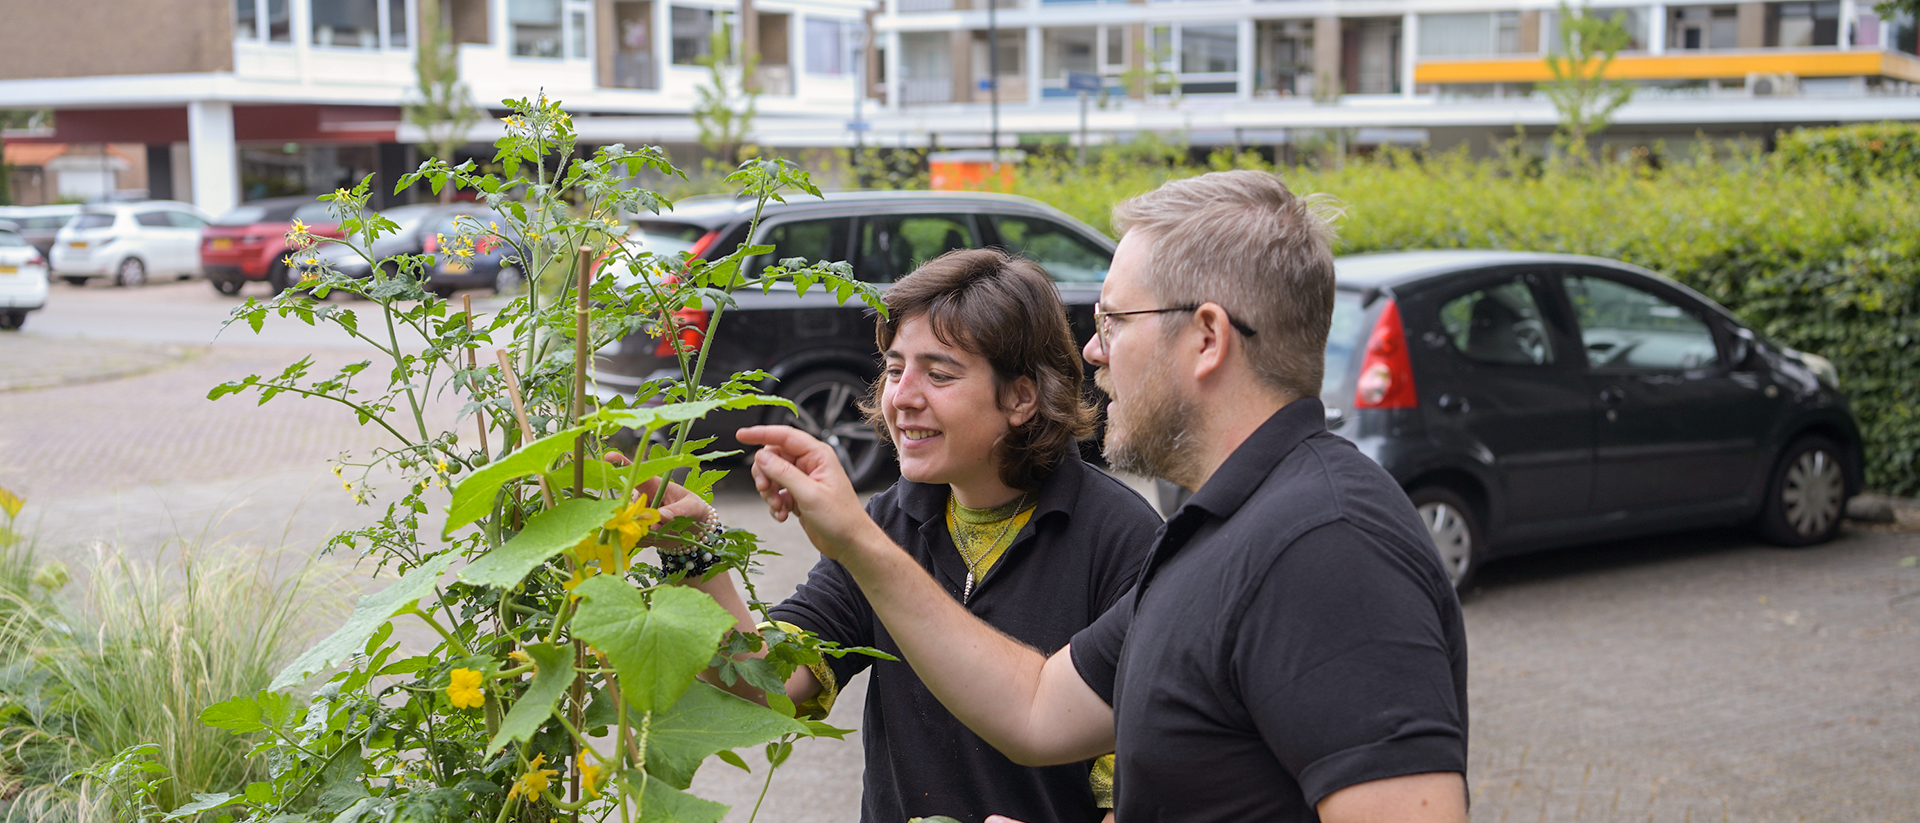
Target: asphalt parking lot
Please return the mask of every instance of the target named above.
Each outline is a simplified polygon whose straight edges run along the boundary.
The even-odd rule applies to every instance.
[[[1694,533],[1558,552],[1491,564],[1464,599],[1471,655],[1473,819],[1482,821],[1920,821],[1920,567],[1904,561],[1920,554],[1920,533],[1911,525],[1849,525],[1834,544],[1801,551],[1763,546],[1736,532]],[[41,551],[80,563],[101,540],[147,554],[168,539],[202,533],[240,543],[312,548],[332,531],[371,518],[340,492],[324,461],[340,450],[365,450],[381,443],[376,434],[320,402],[281,398],[261,408],[244,399],[204,400],[210,386],[310,355],[327,362],[362,358],[297,328],[279,337],[206,345],[212,330],[177,318],[219,318],[233,302],[192,281],[129,290],[54,288],[55,303],[21,333],[0,334],[0,363],[48,348],[180,346],[185,349],[114,379],[0,391],[0,485],[28,496],[23,522],[36,527]],[[776,777],[761,821],[841,821],[857,817],[861,753],[855,737],[804,744]],[[735,483],[722,489],[720,508],[727,521],[756,529],[784,556],[769,564],[761,593],[776,598],[801,579],[814,557],[796,525],[773,525],[747,487]],[[729,820],[746,821],[763,779],[715,762],[703,771],[696,788],[736,806]],[[858,726],[858,683],[831,720]],[[141,307],[163,316],[144,326],[136,320]]]

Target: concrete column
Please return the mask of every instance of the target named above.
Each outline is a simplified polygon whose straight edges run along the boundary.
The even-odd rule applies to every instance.
[[[1755,49],[1764,48],[1766,3],[1762,2],[1739,3],[1736,8],[1736,16],[1737,49]]]
[[[1145,71],[1147,63],[1147,54],[1152,48],[1151,43],[1147,42],[1148,32],[1146,26],[1141,23],[1134,23],[1127,26],[1129,41],[1125,49],[1129,68],[1138,76]],[[1145,99],[1152,84],[1150,80],[1128,90],[1129,97],[1136,99]]]
[[[886,105],[889,110],[899,111],[901,103],[901,91],[903,80],[901,73],[901,39],[899,31],[889,31],[884,34],[886,45],[886,67],[885,71],[886,81]]]
[[[1415,95],[1415,71],[1418,49],[1418,16],[1410,12],[1403,15],[1400,63],[1402,93],[1405,98],[1412,99]]]
[[[1857,19],[1857,5],[1855,0],[1841,0],[1838,28],[1838,38],[1837,45],[1840,50],[1851,50],[1853,46],[1852,39],[1852,29]]]
[[[970,103],[974,101],[976,92],[975,73],[972,63],[972,57],[974,34],[971,29],[959,29],[949,33],[949,65],[952,93],[952,103]]]
[[[195,205],[211,215],[218,216],[239,203],[239,184],[237,170],[237,145],[235,140],[232,104],[224,101],[195,101],[188,104],[188,125],[192,179],[192,198]]]
[[[1029,104],[1037,105],[1042,99],[1041,79],[1043,70],[1042,62],[1044,53],[1041,28],[1037,26],[1028,26],[1025,31],[1025,56],[1023,70]]]
[[[1255,87],[1257,32],[1255,21],[1250,18],[1242,18],[1238,24],[1237,51],[1237,97],[1242,100],[1252,100]]]
[[[1668,8],[1665,4],[1655,4],[1649,8],[1649,17],[1647,50],[1649,54],[1656,55],[1664,54],[1666,49],[1667,31],[1667,25],[1669,13]]]
[[[1341,77],[1342,51],[1342,20],[1336,16],[1316,18],[1314,22],[1314,51],[1315,99],[1330,101],[1344,92],[1344,84]]]

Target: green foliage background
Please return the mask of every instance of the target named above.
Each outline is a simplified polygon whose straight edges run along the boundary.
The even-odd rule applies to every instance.
[[[1909,125],[1886,124],[1800,132],[1784,136],[1778,153],[1668,159],[1658,168],[1643,162],[1607,164],[1598,168],[1564,168],[1512,154],[1505,159],[1475,160],[1460,152],[1422,158],[1395,151],[1333,169],[1277,169],[1298,192],[1330,192],[1346,207],[1337,249],[1340,254],[1423,248],[1485,248],[1587,254],[1624,260],[1671,276],[1729,307],[1770,340],[1833,359],[1865,435],[1866,483],[1877,490],[1910,494],[1920,490],[1920,365],[1911,351],[1920,337],[1920,197],[1911,179],[1920,166],[1920,131]],[[1083,169],[1064,158],[1037,158],[1023,168],[1013,192],[1050,203],[1111,234],[1111,205],[1174,178],[1234,167],[1271,168],[1254,155],[1215,153],[1204,165],[1186,161],[1184,153],[1152,145],[1109,149]]]

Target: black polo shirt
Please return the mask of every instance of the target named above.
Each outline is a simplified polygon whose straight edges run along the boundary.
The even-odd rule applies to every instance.
[[[1467,653],[1460,607],[1428,537],[1407,497],[1390,476],[1349,442],[1325,431],[1323,405],[1315,398],[1289,403],[1264,423],[1168,521],[1137,586],[1114,609],[1072,640],[1072,659],[1084,680],[1115,709],[1117,811],[1120,820],[1317,820],[1316,803],[1339,789],[1377,779],[1431,772],[1465,772],[1467,743]]]
[[[843,684],[863,670],[871,669],[862,733],[866,754],[862,819],[868,823],[901,823],[913,817],[946,815],[967,823],[978,823],[990,814],[1004,814],[1029,823],[1089,823],[1102,819],[1088,786],[1089,762],[1034,769],[1014,764],[953,717],[918,678],[848,572],[839,563],[822,558],[793,596],[770,611],[773,617],[803,627],[842,645],[874,647],[903,659],[892,663],[861,655],[826,659],[837,680]],[[1113,606],[1132,585],[1162,520],[1134,490],[1070,454],[1040,487],[1036,510],[1010,547],[975,586],[967,607],[974,615],[1020,641],[1050,655]],[[872,499],[866,508],[874,520],[959,601],[967,572],[944,522],[949,487],[902,481]]]

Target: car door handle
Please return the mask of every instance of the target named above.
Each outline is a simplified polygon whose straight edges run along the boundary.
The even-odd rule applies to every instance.
[[[1471,405],[1469,399],[1463,396],[1458,396],[1450,394],[1442,394],[1437,398],[1436,403],[1439,408],[1444,411],[1462,414],[1469,412]]]
[[[1599,400],[1602,405],[1608,407],[1617,407],[1624,403],[1626,398],[1625,392],[1617,388],[1608,388],[1602,390],[1599,394]]]

